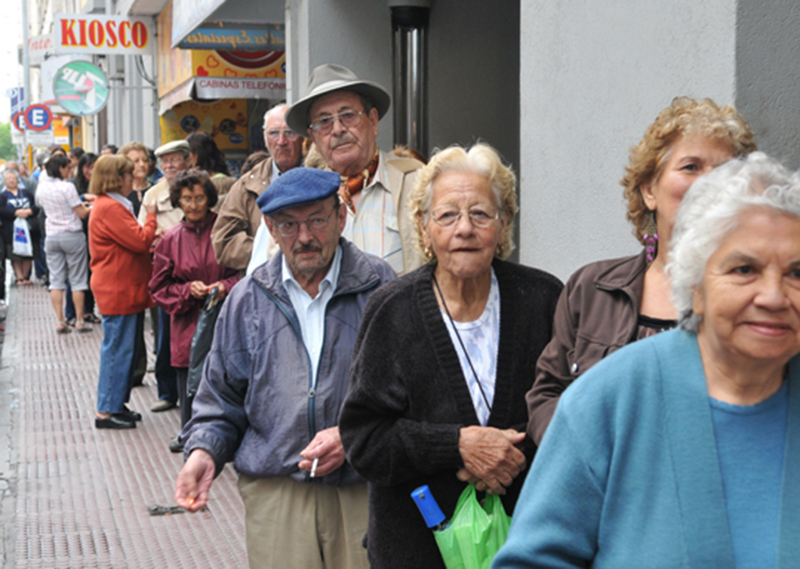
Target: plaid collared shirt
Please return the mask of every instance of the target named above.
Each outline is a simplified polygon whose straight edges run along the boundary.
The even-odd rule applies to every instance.
[[[64,232],[82,232],[82,224],[80,219],[73,208],[82,203],[75,187],[71,182],[52,178],[40,183],[36,193],[36,200],[43,209],[46,216],[46,235],[53,235]]]
[[[347,208],[347,223],[342,235],[363,251],[381,258],[393,268],[398,275],[403,273],[403,259],[400,235],[391,191],[382,182],[388,178],[385,169],[385,154],[381,151],[379,165],[372,183],[362,191],[354,214]]]

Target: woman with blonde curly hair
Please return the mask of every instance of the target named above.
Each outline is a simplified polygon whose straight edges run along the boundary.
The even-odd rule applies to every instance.
[[[433,536],[408,495],[417,487],[426,483],[449,519],[466,484],[474,482],[478,490],[502,494],[506,511],[511,514],[535,448],[524,435],[527,413],[524,396],[531,383],[538,355],[551,338],[553,314],[562,285],[553,275],[505,261],[512,248],[512,223],[517,210],[514,175],[489,145],[478,144],[467,150],[455,146],[439,152],[418,174],[409,202],[419,248],[429,263],[383,286],[367,302],[355,348],[349,392],[340,417],[339,431],[351,465],[369,481],[370,513],[368,532],[368,553],[372,567],[445,567]]]
[[[669,282],[665,270],[676,212],[684,195],[694,181],[731,158],[745,156],[756,149],[753,135],[748,124],[732,105],[720,106],[710,99],[695,100],[687,97],[677,97],[658,116],[646,131],[642,140],[631,149],[629,164],[621,181],[627,203],[627,218],[634,226],[634,235],[643,245],[643,250],[635,256],[592,263],[578,270],[569,280],[560,298],[554,324],[554,337],[539,359],[534,386],[526,396],[530,414],[528,433],[539,445],[550,422],[561,394],[574,380],[607,355],[630,343],[676,326],[678,315],[672,301]]]

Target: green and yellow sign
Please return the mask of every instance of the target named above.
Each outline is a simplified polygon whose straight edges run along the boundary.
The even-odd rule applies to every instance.
[[[61,107],[71,114],[80,116],[97,114],[104,107],[108,99],[109,93],[108,80],[103,71],[88,62],[80,61],[73,61],[61,67],[54,77],[54,91],[55,97]]]

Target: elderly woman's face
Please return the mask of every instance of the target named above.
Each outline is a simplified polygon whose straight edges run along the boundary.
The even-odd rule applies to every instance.
[[[773,364],[782,366],[800,350],[800,219],[765,208],[752,208],[743,214],[738,225],[725,239],[706,264],[702,283],[693,293],[693,312],[702,317],[698,333],[698,339],[727,361],[741,367],[754,364]]]
[[[462,279],[476,277],[489,270],[497,246],[503,238],[506,222],[498,214],[498,205],[489,180],[472,172],[450,171],[438,176],[433,185],[433,192],[427,225],[423,229],[423,238],[426,246],[431,248],[436,256],[439,269],[445,270]]]
[[[4,178],[5,184],[7,188],[14,189],[18,189],[18,182],[17,177],[13,174],[9,173],[5,173]]]
[[[184,213],[185,219],[191,223],[196,223],[203,220],[206,216],[209,209],[207,197],[205,190],[202,185],[198,184],[191,188],[186,187],[182,189],[179,200],[180,206]]]
[[[133,175],[135,179],[142,180],[147,176],[149,169],[149,161],[147,156],[144,151],[135,149],[128,152],[127,157],[134,163],[134,170]]]
[[[710,139],[700,135],[690,135],[679,138],[670,149],[671,153],[658,180],[649,185],[642,187],[642,195],[648,209],[656,212],[656,221],[661,240],[669,242],[675,221],[676,213],[684,195],[694,181],[734,156],[734,149],[728,141]]]

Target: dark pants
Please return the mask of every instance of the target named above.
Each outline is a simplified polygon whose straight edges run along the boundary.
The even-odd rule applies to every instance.
[[[6,276],[6,248],[4,240],[2,236],[2,232],[0,232],[0,300],[5,300]]]
[[[75,307],[73,302],[71,285],[68,280],[65,296],[66,303],[64,315],[66,320],[75,319],[76,315]],[[91,289],[84,290],[84,315],[94,313],[94,298]]]
[[[129,376],[129,382],[132,388],[143,384],[143,378],[146,372],[146,363],[147,361],[146,348],[144,340],[144,327],[145,313],[142,312],[137,315],[137,325],[135,333],[133,360]]]
[[[34,267],[35,273],[38,278],[42,278],[46,276],[48,271],[46,263],[46,257],[44,251],[44,245],[45,237],[43,233],[39,241],[39,254],[37,257],[34,249]]]
[[[170,329],[170,315],[160,308],[158,310],[158,345],[156,359],[155,374],[159,399],[167,401],[171,403],[177,403],[179,395],[178,392],[175,368],[172,367],[171,362]]]
[[[174,368],[176,372],[177,386],[180,402],[181,426],[182,428],[188,422],[191,417],[191,409],[193,398],[187,397],[188,368]]]

